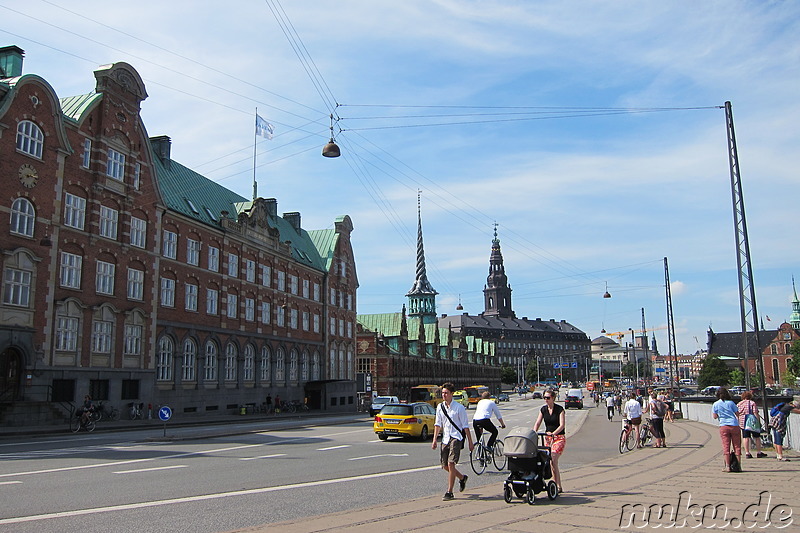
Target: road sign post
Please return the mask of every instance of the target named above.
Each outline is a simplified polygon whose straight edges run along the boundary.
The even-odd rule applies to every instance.
[[[158,413],[159,419],[163,421],[164,423],[163,435],[166,437],[166,422],[171,419],[172,413],[171,408],[167,406],[160,406]]]

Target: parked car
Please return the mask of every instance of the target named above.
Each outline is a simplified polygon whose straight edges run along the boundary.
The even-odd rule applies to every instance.
[[[567,409],[571,407],[581,409],[583,408],[583,393],[581,389],[569,389],[566,396],[564,408]]]
[[[715,396],[717,391],[720,387],[718,386],[708,386],[701,391],[700,394],[704,396]]]
[[[370,416],[374,416],[383,408],[385,404],[392,403],[400,403],[398,396],[378,396],[373,399],[369,412]]]
[[[800,393],[797,389],[789,388],[783,388],[780,393],[780,395],[785,396],[792,396],[799,395]]]
[[[429,404],[422,401],[410,404],[392,403],[386,404],[374,418],[373,428],[379,439],[385,441],[391,436],[406,437],[414,437],[424,441],[432,434],[435,422],[435,409]]]
[[[538,391],[534,391],[532,394],[532,398],[535,399],[542,399],[542,392]]]
[[[508,394],[506,393],[501,393],[497,395],[497,398],[499,402],[509,402],[510,400],[510,398]]]
[[[458,390],[453,393],[453,400],[461,404],[467,409],[469,405],[469,399],[466,391],[462,390]]]

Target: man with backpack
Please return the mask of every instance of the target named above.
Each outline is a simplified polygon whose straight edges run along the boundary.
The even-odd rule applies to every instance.
[[[770,426],[773,431],[773,442],[776,453],[776,457],[778,461],[788,462],[790,459],[783,457],[783,443],[787,428],[787,423],[790,413],[795,409],[800,409],[800,400],[795,400],[790,403],[780,403],[774,406],[770,412]]]

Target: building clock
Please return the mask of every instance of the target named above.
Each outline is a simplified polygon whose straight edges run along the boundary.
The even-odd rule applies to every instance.
[[[19,179],[21,184],[27,188],[31,188],[35,186],[38,180],[38,173],[32,165],[28,164],[24,164],[19,167],[18,173]]]
[[[784,340],[790,340],[791,338],[791,334],[789,332],[785,332],[783,335]]]

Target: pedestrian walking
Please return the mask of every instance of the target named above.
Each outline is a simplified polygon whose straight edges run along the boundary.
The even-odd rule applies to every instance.
[[[613,417],[615,409],[615,398],[613,394],[606,397],[607,415],[609,421],[613,421]]]
[[[546,430],[545,445],[551,447],[551,466],[553,478],[558,488],[558,493],[563,492],[558,461],[565,448],[566,441],[565,430],[565,411],[563,407],[555,403],[556,397],[556,393],[552,389],[544,392],[545,405],[541,408],[533,428],[535,432],[538,432],[540,426],[544,421]]]
[[[742,393],[741,400],[737,405],[737,410],[739,411],[738,420],[742,435],[745,458],[752,459],[750,438],[753,437],[756,443],[756,458],[764,458],[768,455],[762,452],[762,447],[760,435],[761,433],[762,423],[757,404],[753,399],[753,393],[749,390]]]
[[[466,486],[468,476],[460,472],[456,466],[460,458],[460,453],[466,440],[471,453],[474,447],[468,416],[463,406],[457,402],[453,402],[453,394],[456,389],[452,383],[448,382],[442,385],[442,397],[444,401],[437,407],[432,444],[432,449],[437,449],[437,439],[440,433],[442,437],[442,444],[440,454],[441,468],[448,473],[447,480],[447,490],[443,497],[444,501],[454,500],[453,488],[455,484],[455,479],[459,479],[459,491],[463,492]]]
[[[725,466],[724,465],[723,472],[741,471],[741,433],[738,418],[739,413],[736,404],[732,401],[728,390],[724,387],[720,387],[716,394],[717,400],[712,406],[712,414],[713,418],[719,420],[719,431],[721,440]],[[735,467],[738,463],[739,468]]]

